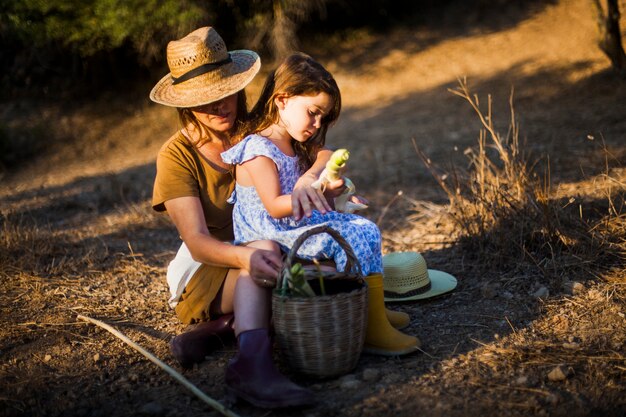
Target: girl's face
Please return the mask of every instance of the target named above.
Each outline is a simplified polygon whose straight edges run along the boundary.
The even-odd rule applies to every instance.
[[[199,121],[213,131],[220,132],[229,132],[234,126],[237,113],[237,93],[215,102],[192,108],[191,111]]]
[[[332,110],[334,104],[331,98],[327,93],[322,92],[312,96],[290,96],[292,97],[278,96],[276,99],[280,121],[291,137],[299,142],[305,142],[321,128],[322,124],[322,118]]]

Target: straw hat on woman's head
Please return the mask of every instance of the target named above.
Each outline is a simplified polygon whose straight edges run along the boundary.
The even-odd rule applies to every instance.
[[[203,27],[196,30],[179,40],[169,42],[167,49],[167,59],[170,72],[157,83],[150,93],[151,100],[168,106],[184,108],[195,107],[211,103],[231,95],[243,89],[254,77],[260,69],[260,58],[255,52],[247,50],[240,50],[228,51],[222,37],[211,27]]]

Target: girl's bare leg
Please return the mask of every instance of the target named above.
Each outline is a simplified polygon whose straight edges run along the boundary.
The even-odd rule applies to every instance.
[[[238,343],[238,353],[229,363],[225,375],[227,396],[231,402],[241,397],[257,407],[272,408],[309,405],[315,402],[314,394],[309,390],[294,383],[279,371],[273,361],[272,342],[269,331],[271,302],[271,288],[258,286],[246,271],[241,271],[237,278],[230,277],[235,284],[228,282],[224,285],[223,303],[231,303],[235,313],[235,331]],[[279,250],[278,245],[270,241],[257,241],[249,245],[268,250]],[[229,305],[221,304],[225,309]]]
[[[220,307],[223,313],[235,312],[235,322],[234,326],[236,335],[248,330],[263,328],[269,328],[270,323],[271,297],[271,288],[262,287],[256,284],[248,272],[243,270],[231,270],[226,277],[221,294]],[[271,241],[256,241],[251,243],[247,246],[278,252],[280,250],[277,244]]]

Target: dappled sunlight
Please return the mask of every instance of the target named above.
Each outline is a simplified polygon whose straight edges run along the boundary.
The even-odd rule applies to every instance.
[[[577,177],[597,174],[597,170],[604,166],[604,158],[597,144],[603,138],[613,159],[618,162],[626,151],[620,133],[625,120],[616,113],[626,96],[626,88],[604,71],[571,85],[564,80],[563,74],[578,70],[578,65],[574,64],[525,75],[519,67],[513,66],[489,78],[479,77],[467,80],[472,89],[477,92],[482,107],[486,109],[488,94],[493,98],[494,124],[505,134],[510,116],[509,101],[512,86],[516,117],[520,124],[521,151],[531,155],[530,162],[551,163],[552,180],[559,181],[571,176]],[[329,146],[350,148],[354,161],[365,161],[365,163],[352,163],[349,169],[351,177],[363,192],[372,193],[381,188],[387,189],[390,194],[413,187],[424,188],[434,184],[415,151],[413,141],[438,165],[466,164],[465,151],[476,143],[480,127],[464,101],[446,91],[455,84],[443,84],[386,104],[358,109],[347,106],[336,126],[329,131]],[[563,143],[567,143],[567,152],[560,152]],[[515,85],[508,84],[511,77],[517,81]],[[595,142],[587,138],[593,134],[596,138]],[[599,89],[604,92],[600,97],[596,94]]]
[[[587,0],[506,2],[509,9],[499,17],[497,8],[485,14],[494,21],[476,21],[483,13],[447,20],[443,5],[436,19],[378,34],[363,28],[329,38],[329,51],[313,49],[335,75],[343,94],[342,115],[328,133],[327,146],[351,151],[347,175],[370,204],[362,214],[381,227],[383,252],[420,251],[431,268],[451,273],[459,283],[453,292],[423,301],[387,304],[390,309],[407,313],[411,322],[404,332],[421,338],[423,351],[403,357],[362,356],[355,371],[337,379],[313,380],[294,374],[294,380],[313,389],[324,401],[303,413],[312,417],[344,415],[351,417],[397,416],[462,417],[469,415],[588,415],[623,408],[625,344],[624,293],[626,158],[625,83],[616,77],[595,43],[596,28]],[[158,415],[199,415],[207,412],[162,373],[104,332],[76,320],[77,312],[111,322],[165,361],[174,363],[167,341],[184,329],[167,304],[166,268],[180,244],[180,237],[166,213],[155,213],[150,205],[158,150],[177,128],[176,110],[149,103],[146,90],[141,97],[106,98],[65,108],[62,104],[33,103],[33,114],[26,114],[21,104],[5,108],[10,133],[29,125],[26,133],[49,133],[44,149],[27,162],[13,166],[0,179],[0,312],[2,317],[0,374],[6,393],[0,402],[19,416],[29,409],[42,410],[40,415],[118,415],[114,397],[141,415],[145,403],[164,404]],[[468,103],[447,90],[458,87],[458,77],[464,77],[484,112],[491,97],[494,129],[506,137],[511,121],[510,94],[519,126],[519,149],[528,164],[532,198],[510,199],[493,147],[482,148],[495,166],[491,192],[452,208],[456,186],[481,152],[478,145],[482,124]],[[224,369],[236,348],[228,345],[184,374],[204,392],[222,401]],[[234,410],[253,417],[267,416],[267,411],[240,404]],[[264,78],[262,73],[247,90],[252,105]],[[464,228],[462,215],[481,224],[481,228]],[[478,185],[480,177],[467,177],[464,191]],[[295,415],[291,410],[270,412],[279,417]],[[489,2],[478,1],[482,8],[496,7]]]
[[[44,108],[48,105],[48,113],[42,121],[48,126],[47,145],[36,158],[31,159],[29,164],[20,164],[10,170],[0,181],[0,197],[7,194],[35,193],[43,187],[59,188],[71,183],[76,183],[87,177],[114,177],[123,171],[142,164],[153,165],[157,153],[164,140],[174,132],[172,126],[176,126],[177,114],[173,109],[148,103],[147,97],[141,102],[126,103],[123,97],[113,100],[99,100],[65,111],[61,105],[43,103],[39,104]],[[29,123],[16,114],[15,122]]]
[[[412,33],[405,29],[389,36],[389,41],[374,52],[370,51],[371,44],[366,43],[362,52],[365,56],[379,54],[380,58],[366,63],[356,71],[337,65],[333,69],[344,97],[346,106],[355,110],[388,105],[390,101],[402,100],[412,95],[435,89],[443,85],[455,84],[458,77],[485,79],[500,76],[513,68],[517,70],[506,79],[509,84],[518,85],[517,77],[523,78],[539,71],[548,73],[551,68],[566,68],[579,62],[589,62],[584,66],[564,75],[572,82],[608,67],[610,63],[595,46],[596,30],[589,6],[583,1],[548,6],[545,12],[529,21],[523,21],[514,27],[492,32],[472,34],[443,40],[436,44],[420,47],[420,32]],[[383,47],[387,48],[395,41],[399,46],[393,49],[379,50]],[[550,82],[543,86],[550,89]]]

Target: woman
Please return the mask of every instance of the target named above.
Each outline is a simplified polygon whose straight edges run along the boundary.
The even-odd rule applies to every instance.
[[[158,103],[177,108],[181,127],[162,147],[157,158],[157,172],[152,203],[155,210],[167,212],[175,225],[183,242],[175,258],[169,265],[167,278],[171,293],[170,304],[183,324],[196,324],[192,329],[174,338],[171,343],[172,354],[186,368],[200,361],[218,344],[235,335],[238,342],[238,352],[227,368],[225,378],[228,394],[231,399],[242,398],[259,407],[270,408],[305,405],[313,403],[312,392],[293,383],[278,371],[273,361],[269,335],[271,295],[282,262],[279,247],[271,241],[259,241],[247,246],[236,246],[227,242],[233,240],[232,219],[232,206],[226,202],[234,188],[234,180],[227,165],[220,159],[220,153],[230,148],[230,139],[247,116],[244,88],[260,70],[260,59],[256,53],[244,50],[228,51],[222,39],[213,28],[203,27],[178,40],[170,42],[167,47],[167,59],[170,72],[157,83],[149,97]],[[322,171],[331,152],[323,149],[310,170],[300,179],[291,198],[295,217],[310,216],[313,209],[325,212],[331,209],[324,195],[309,186]],[[329,188],[336,191],[343,185],[339,180]]]

